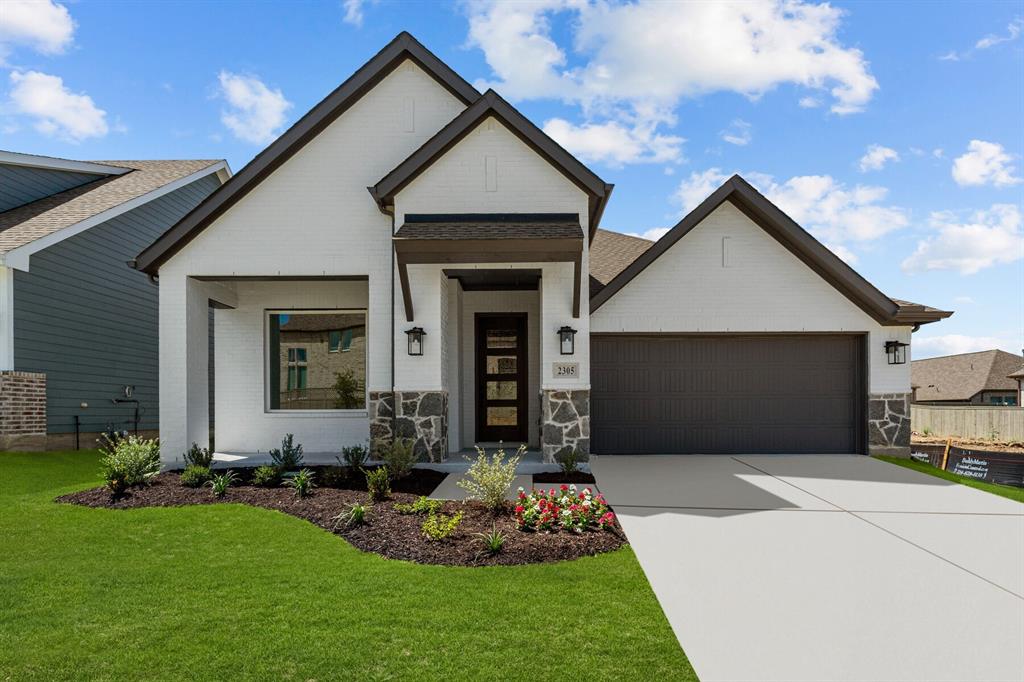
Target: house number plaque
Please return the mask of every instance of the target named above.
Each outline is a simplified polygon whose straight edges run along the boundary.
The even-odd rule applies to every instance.
[[[553,376],[556,378],[573,378],[578,377],[579,367],[579,363],[554,362],[553,365]]]

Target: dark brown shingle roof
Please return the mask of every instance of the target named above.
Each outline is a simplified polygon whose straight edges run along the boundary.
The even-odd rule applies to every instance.
[[[395,235],[396,239],[440,239],[444,240],[475,239],[560,238],[582,238],[583,234],[578,218],[575,214],[571,219],[543,221],[505,221],[484,219],[475,221],[405,222]]]
[[[590,246],[589,264],[590,268],[590,296],[594,295],[654,244],[654,242],[638,237],[602,229],[598,229]]]
[[[1017,390],[1016,382],[1007,376],[1022,366],[1022,357],[999,350],[989,350],[913,361],[911,384],[918,387],[916,395],[918,401],[966,401],[984,390]]]
[[[5,253],[107,211],[180,179],[221,162],[217,160],[148,160],[144,161],[101,161],[97,163],[113,166],[131,168],[130,172],[120,175],[106,177],[15,208],[0,214],[0,253]]]

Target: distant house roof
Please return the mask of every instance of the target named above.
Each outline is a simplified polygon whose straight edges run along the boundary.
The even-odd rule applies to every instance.
[[[590,295],[594,296],[628,266],[653,245],[654,241],[603,229],[598,229],[590,246],[589,266],[590,274]]]
[[[0,256],[89,220],[97,218],[109,219],[121,209],[129,210],[140,200],[163,189],[168,191],[182,181],[187,181],[200,174],[227,169],[223,160],[146,160],[142,161],[110,161],[88,162],[100,167],[113,167],[126,170],[118,175],[109,175],[73,188],[0,213]]]
[[[984,351],[912,361],[912,385],[917,387],[916,397],[917,401],[968,401],[982,391],[1013,391],[1017,389],[1016,381],[1008,376],[1020,368],[1024,358],[1001,350]]]

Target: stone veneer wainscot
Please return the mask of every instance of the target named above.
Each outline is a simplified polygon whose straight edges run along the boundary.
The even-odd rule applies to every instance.
[[[399,391],[394,393],[388,392],[370,392],[370,448],[373,456],[379,459],[383,449],[389,446],[395,438],[415,440],[414,449],[419,459],[440,462],[446,460],[448,449],[447,433],[448,429],[448,394],[444,391]]]
[[[882,393],[880,394],[870,394],[868,402],[868,442],[870,454],[878,454],[908,456],[910,451],[911,429],[910,407],[911,393]]]
[[[554,463],[558,455],[571,450],[577,450],[584,460],[589,458],[590,429],[590,390],[543,390],[541,394],[541,439],[544,462]]]

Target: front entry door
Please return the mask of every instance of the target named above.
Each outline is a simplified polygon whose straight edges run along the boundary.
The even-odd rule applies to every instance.
[[[481,442],[527,442],[528,410],[526,313],[499,314],[477,313],[476,318],[476,441]]]

